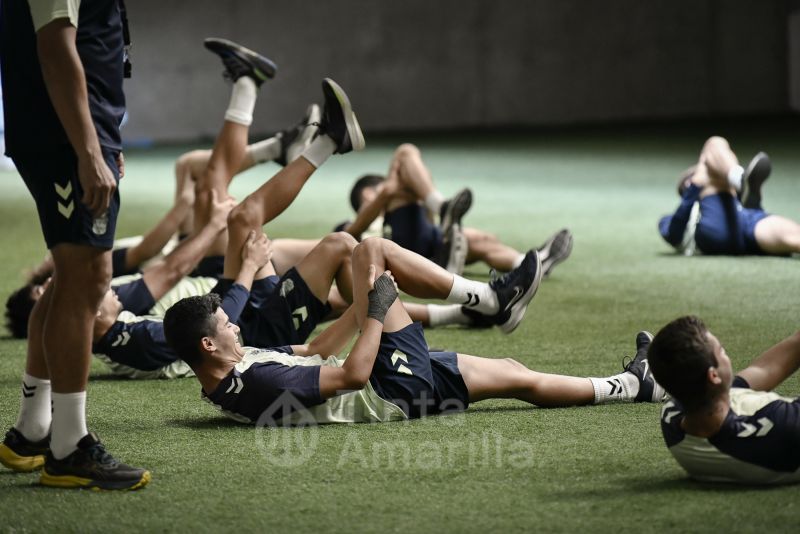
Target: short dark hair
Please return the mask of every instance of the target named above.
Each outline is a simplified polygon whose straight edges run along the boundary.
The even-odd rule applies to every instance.
[[[163,322],[164,333],[168,344],[175,352],[178,357],[191,366],[200,363],[202,359],[202,354],[198,347],[202,338],[213,336],[216,332],[217,322],[215,318],[216,311],[221,305],[220,297],[215,292],[206,295],[189,297],[182,299],[169,308],[165,314]]]
[[[6,326],[13,337],[21,339],[27,338],[27,334],[29,318],[36,301],[33,298],[33,284],[28,284],[13,292],[7,299],[5,315],[6,319]]]
[[[702,320],[695,316],[685,316],[674,320],[662,328],[653,339],[648,350],[648,358],[655,380],[662,386],[689,411],[695,411],[707,405],[711,400],[711,393],[708,389],[707,376],[708,369],[718,365],[714,351],[714,347],[708,336],[708,329]]]
[[[350,193],[350,201],[354,211],[358,212],[361,206],[361,195],[363,190],[369,187],[374,187],[382,183],[385,179],[385,177],[377,174],[368,174],[360,177],[353,186]]]

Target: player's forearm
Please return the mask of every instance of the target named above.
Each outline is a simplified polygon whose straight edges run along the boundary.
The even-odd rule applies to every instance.
[[[355,317],[354,307],[350,306],[345,312],[310,343],[308,345],[308,354],[318,354],[324,356],[339,354],[357,332],[358,327]]]
[[[772,347],[751,363],[749,367],[739,373],[748,383],[752,389],[769,391],[776,387],[789,377],[800,369],[800,331],[796,333]]]
[[[249,291],[252,287],[255,276],[259,269],[258,265],[248,260],[243,261],[238,274],[235,280],[235,283],[239,284],[246,288]]]
[[[343,230],[349,233],[358,239],[369,227],[372,223],[384,210],[390,199],[390,195],[383,190],[368,204],[363,205],[357,214],[356,219]]]
[[[164,247],[177,230],[184,217],[187,215],[190,208],[187,204],[180,202],[171,208],[159,222],[147,233],[139,244],[129,250],[126,257],[126,262],[131,269],[135,267],[159,254]]]
[[[371,318],[367,318],[363,325],[361,333],[350,353],[343,364],[343,368],[352,384],[366,384],[372,371],[379,348],[383,327],[383,323]]]
[[[42,27],[37,34],[37,46],[43,77],[50,99],[71,144],[79,158],[102,158],[100,146],[89,108],[87,86],[83,67],[75,45],[76,29],[70,25],[67,19],[57,19]]]

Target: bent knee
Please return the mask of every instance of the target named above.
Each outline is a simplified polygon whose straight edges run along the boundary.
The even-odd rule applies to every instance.
[[[421,155],[420,151],[416,145],[409,143],[403,143],[396,149],[394,154],[394,158],[400,160],[411,158],[417,158]]]
[[[247,198],[245,200],[233,208],[228,215],[227,219],[228,227],[239,229],[256,229],[262,227],[262,222],[260,219],[260,211],[253,201]]]
[[[359,243],[350,233],[339,231],[341,232],[334,232],[327,235],[321,242],[327,245],[335,247],[350,255]]]

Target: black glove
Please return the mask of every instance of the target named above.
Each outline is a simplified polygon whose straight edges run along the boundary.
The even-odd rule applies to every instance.
[[[388,310],[399,295],[393,281],[388,274],[384,273],[374,282],[373,289],[368,292],[368,306],[367,317],[375,319],[382,323]]]

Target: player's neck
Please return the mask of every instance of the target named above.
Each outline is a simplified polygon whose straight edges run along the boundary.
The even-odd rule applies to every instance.
[[[681,425],[683,429],[687,434],[698,437],[705,438],[711,437],[717,434],[723,425],[726,418],[730,410],[730,401],[728,393],[725,392],[714,399],[709,405],[690,413],[685,414]]]
[[[117,318],[116,316],[111,316],[107,314],[101,314],[100,316],[96,317],[93,328],[93,342],[96,342],[103,338],[115,323]]]
[[[204,392],[208,394],[212,393],[218,386],[221,381],[227,376],[236,364],[239,361],[233,357],[229,358],[210,357],[206,357],[202,363],[198,365],[193,369],[202,386]]]

